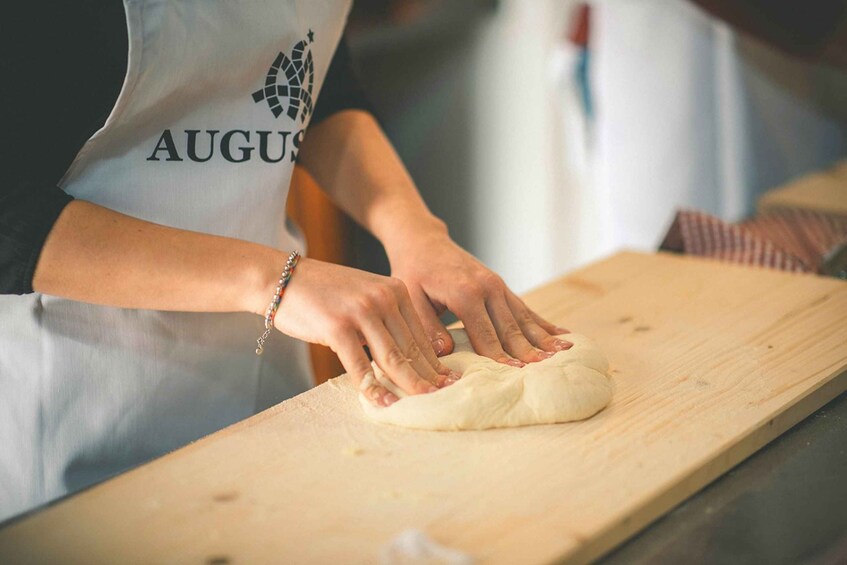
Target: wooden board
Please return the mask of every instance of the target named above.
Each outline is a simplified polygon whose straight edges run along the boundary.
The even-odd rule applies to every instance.
[[[577,423],[479,432],[424,432],[377,426],[364,421],[345,376],[1,530],[0,562],[169,563],[374,563],[383,544],[408,527],[421,529],[441,543],[469,553],[483,563],[584,562],[598,556],[637,531],[847,388],[847,284],[809,275],[792,275],[673,256],[624,253],[587,267],[528,295],[529,303],[556,322],[594,337],[609,355],[616,389],[612,405],[591,420]]]
[[[766,192],[759,200],[757,206],[759,213],[766,213],[775,209],[786,208],[799,208],[834,214],[847,215],[847,161],[843,161],[829,170],[804,176],[778,188]]]

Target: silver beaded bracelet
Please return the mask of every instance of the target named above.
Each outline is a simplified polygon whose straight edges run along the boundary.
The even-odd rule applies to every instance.
[[[256,355],[262,355],[264,348],[264,344],[274,327],[274,320],[283,296],[285,290],[299,260],[300,256],[299,251],[292,251],[289,256],[279,279],[273,299],[267,309],[265,317],[265,330],[257,340],[257,347],[255,351]]]

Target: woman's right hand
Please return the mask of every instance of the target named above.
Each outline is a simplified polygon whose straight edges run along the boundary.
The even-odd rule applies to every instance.
[[[457,380],[458,376],[439,361],[416,313],[404,283],[398,279],[301,257],[286,289],[275,320],[275,327],[287,335],[309,342],[328,346],[335,352],[355,384],[373,404],[386,407],[399,399],[390,389],[394,385],[409,395],[432,392]],[[370,361],[364,350],[363,345],[368,346],[374,360],[391,381],[387,388],[376,380]],[[269,302],[272,290],[265,294]]]
[[[288,253],[247,241],[178,229],[137,219],[82,200],[68,203],[51,230],[40,256],[32,283],[35,291],[78,301],[115,307],[186,312],[252,312],[264,317]],[[302,257],[285,292],[275,322],[277,329],[291,336],[332,347],[357,385],[365,381],[364,394],[374,403],[386,406],[398,398],[377,381],[363,346],[367,344],[374,359],[390,379],[389,387],[410,394],[425,393],[454,381],[448,369],[439,362],[413,308],[405,285],[401,281]]]

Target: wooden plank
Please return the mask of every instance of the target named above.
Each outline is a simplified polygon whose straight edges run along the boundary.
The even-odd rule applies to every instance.
[[[407,527],[422,529],[441,543],[469,553],[483,563],[584,562],[601,555],[847,388],[847,284],[835,280],[732,266],[692,258],[624,253],[587,267],[529,294],[528,302],[551,319],[595,338],[609,355],[616,389],[612,404],[592,420],[568,424],[476,432],[424,432],[377,426],[364,422],[347,377],[337,379],[0,531],[0,561],[17,562],[247,562],[373,563],[382,545]]]
[[[775,209],[786,208],[799,208],[834,214],[847,215],[847,161],[842,161],[836,166],[829,170],[804,176],[785,185],[767,192],[759,200],[757,206],[759,213],[766,213]]]

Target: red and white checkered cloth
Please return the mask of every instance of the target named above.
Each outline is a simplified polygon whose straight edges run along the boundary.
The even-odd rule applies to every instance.
[[[739,264],[763,266],[782,270],[798,272],[823,272],[824,261],[834,250],[847,244],[847,216],[837,215],[807,210],[786,208],[772,211],[764,215],[736,224],[729,224],[713,216],[697,211],[679,211],[660,248],[666,250],[707,257]]]

